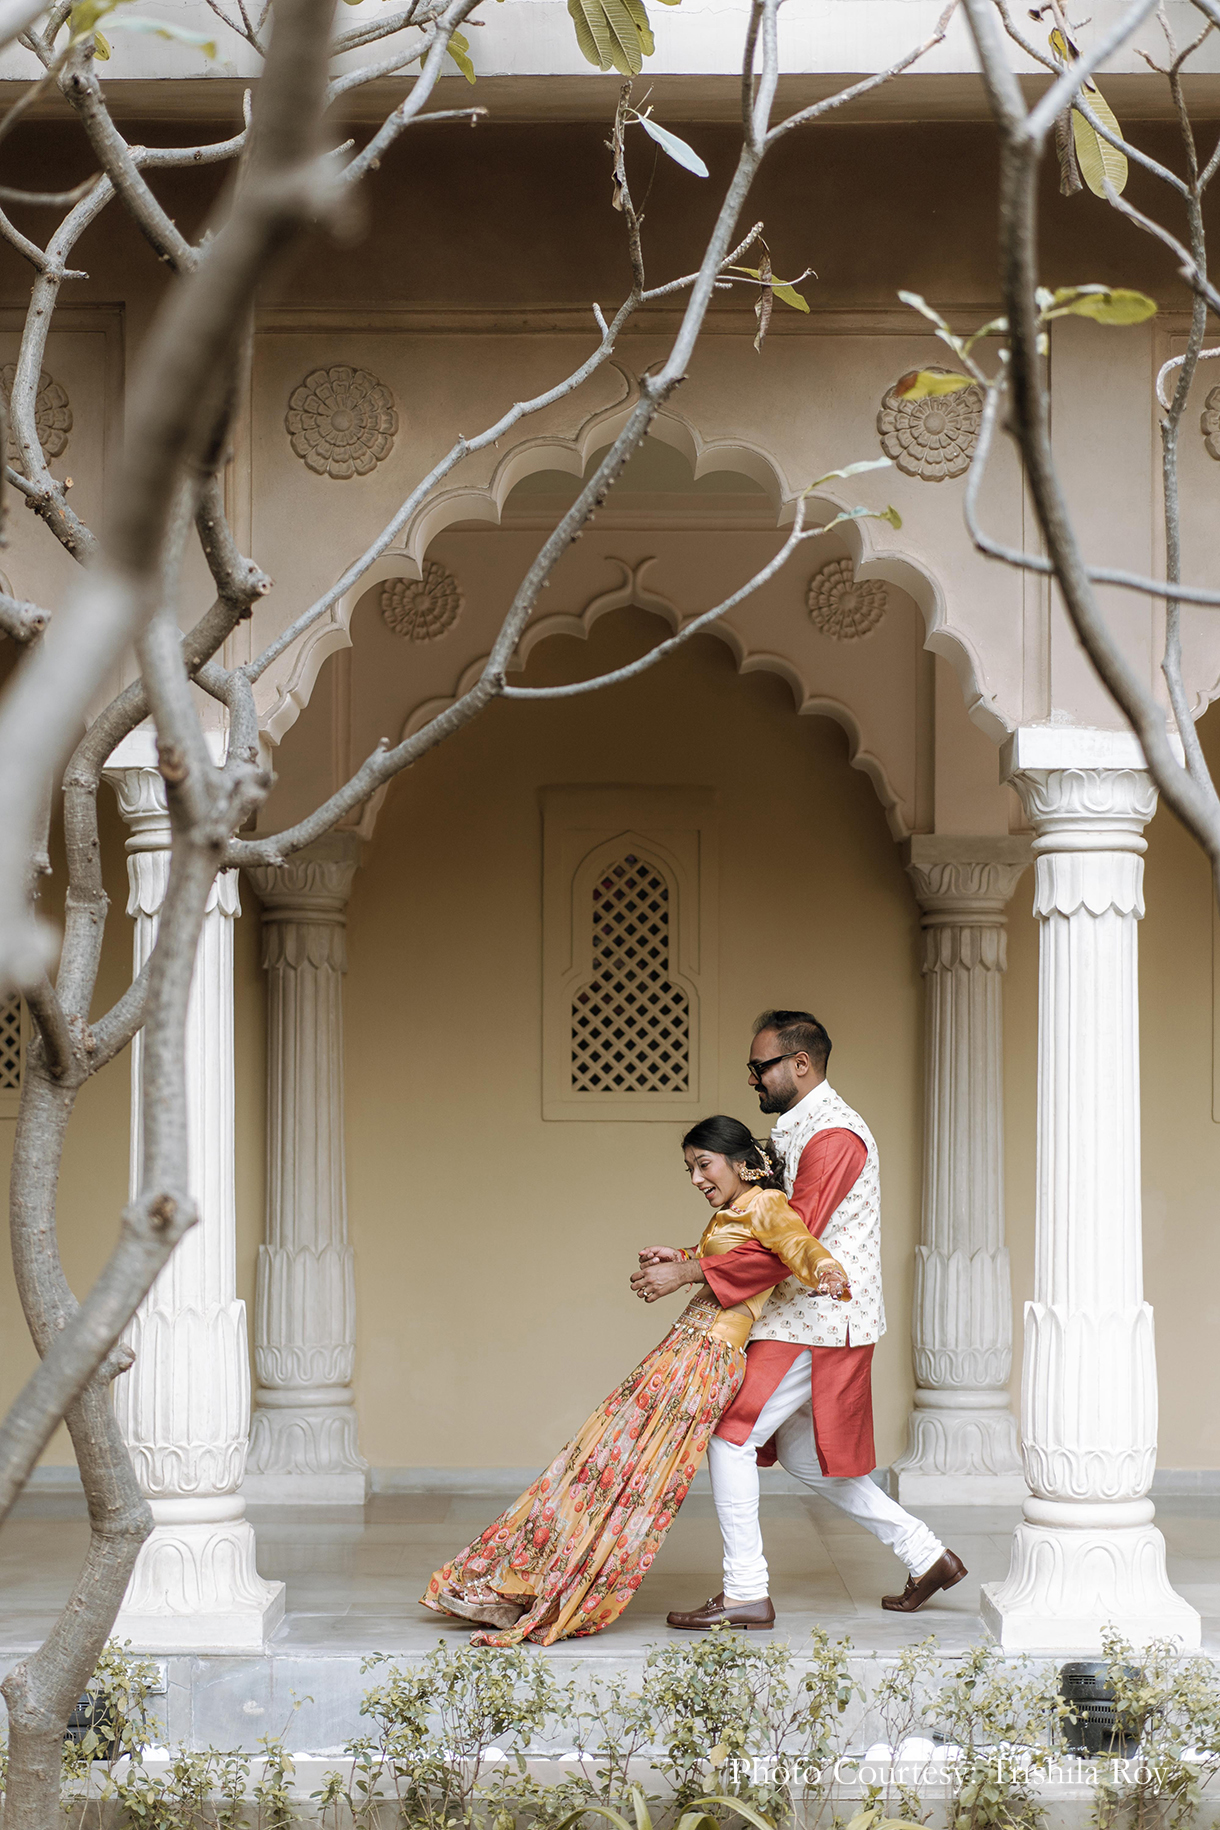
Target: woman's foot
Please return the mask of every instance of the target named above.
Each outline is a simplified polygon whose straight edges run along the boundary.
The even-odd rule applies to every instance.
[[[438,1598],[440,1605],[448,1612],[466,1619],[495,1628],[502,1631],[511,1628],[527,1609],[528,1604],[512,1602],[500,1599],[468,1600],[442,1590]]]

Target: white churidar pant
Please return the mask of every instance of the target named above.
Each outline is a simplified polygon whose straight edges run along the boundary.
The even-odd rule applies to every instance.
[[[834,1503],[890,1547],[914,1575],[923,1573],[943,1554],[943,1546],[926,1525],[892,1501],[868,1475],[841,1479],[822,1475],[818,1461],[810,1400],[811,1356],[807,1350],[800,1353],[764,1406],[747,1441],[741,1446],[714,1435],[709,1443],[709,1468],[716,1508],[724,1544],[724,1596],[737,1602],[766,1598],[769,1580],[759,1520],[759,1477],[755,1451],[776,1434],[780,1465],[816,1492]]]

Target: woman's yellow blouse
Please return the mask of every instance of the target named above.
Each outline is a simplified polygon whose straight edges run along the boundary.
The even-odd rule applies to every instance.
[[[809,1286],[816,1285],[819,1270],[827,1261],[835,1262],[833,1255],[812,1235],[784,1195],[776,1190],[753,1190],[733,1207],[718,1211],[706,1227],[697,1247],[686,1256],[701,1258],[721,1255],[750,1240],[756,1240],[783,1261],[790,1273]],[[751,1324],[760,1314],[772,1290],[768,1287],[724,1313],[748,1314]]]

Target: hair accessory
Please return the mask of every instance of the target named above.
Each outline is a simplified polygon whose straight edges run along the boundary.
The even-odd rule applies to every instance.
[[[763,1148],[756,1141],[752,1147],[762,1166],[756,1169],[748,1168],[743,1161],[738,1168],[739,1177],[744,1181],[757,1182],[769,1177],[775,1172]]]

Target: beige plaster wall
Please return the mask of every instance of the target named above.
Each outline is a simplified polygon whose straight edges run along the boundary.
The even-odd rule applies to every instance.
[[[724,646],[707,640],[617,694],[541,707],[498,706],[460,740],[428,756],[391,790],[352,899],[347,997],[349,1190],[361,1321],[357,1364],[363,1450],[375,1465],[540,1463],[661,1334],[679,1301],[644,1309],[626,1287],[639,1245],[694,1240],[703,1226],[703,1203],[686,1185],[673,1123],[541,1122],[539,1067],[540,785],[568,781],[714,785],[721,797],[721,1075],[718,1108],[761,1123],[741,1072],[753,1017],[766,1003],[810,1001],[836,1038],[832,1079],[876,1129],[883,1156],[887,1293],[895,1324],[876,1357],[880,1456],[897,1454],[910,1395],[908,1319],[918,1189],[920,1004],[913,902],[872,786],[847,764],[842,735],[825,720],[796,718],[787,688],[762,674],[740,679]],[[558,638],[539,646],[529,674],[539,681],[622,659],[652,619],[634,611],[606,618],[586,644]]]

